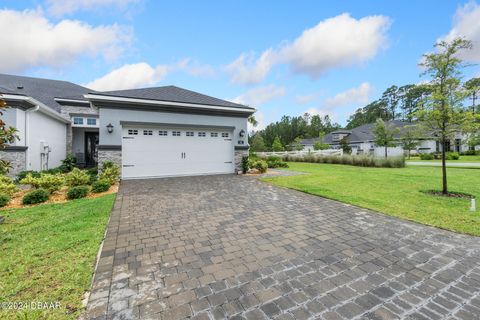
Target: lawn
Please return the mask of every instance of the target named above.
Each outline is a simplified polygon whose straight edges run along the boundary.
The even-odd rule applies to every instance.
[[[450,230],[456,232],[480,236],[480,210],[474,213],[469,211],[470,205],[470,199],[441,197],[425,194],[420,190],[441,189],[441,167],[409,167],[397,169],[385,168],[369,168],[340,165],[301,163],[289,163],[290,170],[308,173],[307,175],[267,178],[261,179],[270,183],[337,200],[405,219]],[[448,168],[449,187],[451,191],[467,193],[474,195],[476,199],[480,199],[480,169],[470,169]]]
[[[115,195],[111,194],[97,198],[76,200],[61,204],[46,204],[29,208],[4,210],[0,214],[6,217],[5,222],[0,225],[0,250],[1,254],[0,265],[0,302],[44,302],[51,303],[60,302],[60,307],[56,309],[38,310],[10,310],[0,309],[0,319],[75,319],[82,311],[81,301],[85,292],[89,290],[96,256],[102,240]]]

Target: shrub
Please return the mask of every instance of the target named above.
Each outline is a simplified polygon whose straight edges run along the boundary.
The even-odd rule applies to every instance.
[[[10,197],[16,192],[19,190],[17,186],[16,186],[11,178],[2,175],[1,177],[0,175],[0,194],[4,194],[10,196]]]
[[[73,170],[69,172],[66,176],[66,184],[71,187],[78,186],[80,186],[88,184],[90,180],[90,176],[83,170],[77,169],[79,168],[74,168]]]
[[[40,173],[37,177],[37,175],[34,176],[32,173],[28,173],[24,178],[19,181],[22,184],[29,185],[33,187],[34,188],[39,188],[39,183]]]
[[[288,168],[288,164],[281,159],[280,157],[276,156],[268,156],[266,160],[268,168],[277,168],[281,167],[284,168]]]
[[[58,190],[64,185],[65,181],[63,176],[59,174],[46,174],[42,173],[39,178],[34,178],[38,180],[38,188],[40,188],[45,189],[51,193],[56,191]]]
[[[6,160],[0,159],[0,174],[3,175],[7,174],[10,170],[12,167],[11,163],[10,162]]]
[[[244,174],[247,173],[247,172],[249,168],[249,158],[248,156],[244,156],[243,158],[242,156],[242,171]]]
[[[87,196],[89,190],[88,186],[83,185],[81,186],[75,186],[70,188],[67,193],[67,198],[70,199],[76,199],[83,198]]]
[[[434,159],[434,155],[425,153],[421,154],[420,155],[420,159],[423,160],[432,160]]]
[[[0,194],[0,207],[4,207],[5,206],[9,204],[7,203],[9,203],[11,199],[9,195],[5,194]]]
[[[102,180],[98,180],[92,184],[92,192],[95,193],[99,193],[108,191],[111,186],[112,185],[108,182],[110,181]]]
[[[476,155],[476,151],[474,150],[468,150],[463,152],[459,153],[462,155]]]
[[[448,152],[446,155],[446,160],[458,160],[460,158],[459,153],[455,152]]]
[[[18,182],[19,182],[27,177],[28,173],[29,174],[33,177],[40,177],[40,172],[36,171],[32,171],[31,170],[27,171],[22,171],[17,175],[16,180]]]
[[[255,160],[250,164],[250,168],[254,168],[256,169],[261,173],[265,173],[267,170],[268,166],[266,161],[262,160]]]
[[[62,163],[58,168],[61,172],[66,173],[70,172],[71,171],[76,167],[77,161],[76,157],[74,155],[70,154],[68,155],[67,155],[65,159],[61,161]]]
[[[102,166],[102,171],[99,176],[99,180],[105,180],[113,184],[117,182],[119,178],[120,174],[120,167],[110,162],[112,164],[106,165],[109,162],[107,162]]]
[[[89,184],[92,184],[98,180],[98,167],[95,167],[91,168],[86,171],[89,176]]]
[[[28,193],[23,197],[22,202],[25,205],[35,204],[42,203],[48,200],[49,198],[49,194],[47,190],[39,188]]]
[[[403,156],[399,157],[380,158],[376,158],[372,156],[364,155],[353,155],[345,154],[341,156],[333,156],[329,155],[321,156],[316,156],[312,154],[308,154],[301,156],[288,156],[283,157],[284,160],[296,162],[324,163],[331,164],[337,164],[358,166],[367,167],[379,167],[398,168],[405,167],[405,159]]]

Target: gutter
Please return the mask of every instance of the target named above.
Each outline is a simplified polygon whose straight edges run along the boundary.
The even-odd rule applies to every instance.
[[[7,100],[19,101],[23,101],[28,103],[33,106],[34,106],[35,110],[31,112],[35,112],[38,111],[66,124],[70,123],[70,121],[61,116],[59,113],[53,110],[41,102],[31,97],[25,96],[11,95],[7,94],[3,94],[2,97]]]
[[[130,103],[135,104],[135,103],[151,105],[179,106],[180,107],[194,107],[199,109],[214,110],[219,110],[237,112],[241,112],[253,114],[257,110],[253,108],[246,108],[226,107],[210,105],[206,105],[190,103],[186,103],[166,101],[158,100],[153,100],[137,98],[127,98],[123,97],[107,96],[95,94],[87,94],[83,96],[90,101],[98,100],[96,101],[117,102]]]

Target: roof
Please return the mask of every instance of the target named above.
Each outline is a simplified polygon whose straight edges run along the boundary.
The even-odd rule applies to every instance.
[[[324,136],[323,142],[329,144],[333,144],[333,134],[340,133],[349,133],[348,138],[348,142],[360,142],[373,141],[374,139],[373,129],[376,123],[371,123],[369,124],[365,124],[349,130],[341,129],[335,131],[328,134]],[[408,125],[413,125],[409,122],[405,122],[398,120],[393,120],[391,121],[385,121],[386,124],[401,129]],[[301,144],[308,145],[312,145],[319,139],[304,139]],[[396,134],[395,138],[400,138],[400,134]]]
[[[156,87],[136,89],[121,90],[102,92],[95,92],[98,94],[109,96],[143,99],[164,101],[205,105],[209,105],[225,107],[241,108],[244,109],[249,107],[243,105],[220,99],[182,88],[174,86],[164,86],[160,87]],[[255,108],[249,108],[253,110]]]
[[[60,111],[61,105],[53,99],[56,97],[73,96],[77,99],[84,100],[83,95],[93,91],[92,90],[76,84],[66,81],[54,80],[12,75],[4,74],[0,74],[0,93],[4,93],[22,95],[31,97],[43,103],[58,112]]]

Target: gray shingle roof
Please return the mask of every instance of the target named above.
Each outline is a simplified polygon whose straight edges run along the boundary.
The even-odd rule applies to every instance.
[[[250,108],[243,105],[220,99],[185,89],[174,86],[164,86],[160,87],[156,87],[113,91],[101,92],[102,95],[144,99],[165,101],[206,105],[210,105],[226,107],[241,108]]]
[[[358,142],[373,141],[374,139],[373,129],[376,123],[370,123],[349,130],[341,129],[325,135],[324,139],[324,143],[333,144],[333,134],[342,132],[351,132],[348,136],[348,142]],[[408,125],[412,125],[412,123],[400,121],[401,120],[394,120],[392,121],[385,121],[385,123],[401,129]],[[301,144],[308,145],[313,145],[317,139],[304,139]],[[397,138],[401,137],[399,133],[396,137]]]
[[[54,99],[55,97],[74,96],[83,100],[83,95],[93,91],[92,90],[70,82],[64,81],[46,79],[29,77],[4,74],[0,74],[0,93],[17,94],[29,96],[43,103],[56,111],[60,111],[61,106]]]

